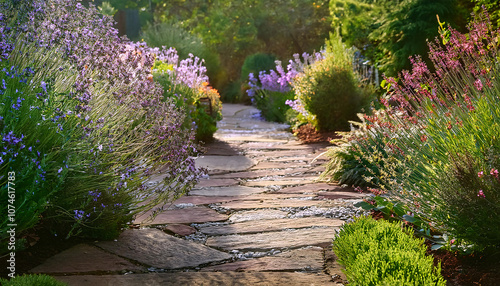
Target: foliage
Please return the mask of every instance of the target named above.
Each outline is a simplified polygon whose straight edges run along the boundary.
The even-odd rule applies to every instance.
[[[343,138],[334,140],[330,143],[336,145],[329,148],[325,155],[330,159],[325,166],[325,171],[320,175],[320,179],[330,182],[336,182],[343,185],[355,186],[363,188],[370,187],[378,187],[380,183],[378,178],[376,176],[372,176],[374,170],[376,170],[376,165],[372,164],[362,157],[362,153],[353,148],[349,142],[344,138],[349,136],[349,133],[343,132],[338,133]],[[352,124],[362,128],[363,125],[353,121]],[[370,164],[370,168],[364,167]]]
[[[500,28],[500,8],[499,4],[497,0],[473,0],[470,2],[474,3],[473,12],[476,13],[480,13],[483,9],[483,7],[486,8],[489,13],[491,19],[492,25],[496,28]]]
[[[290,54],[309,52],[319,48],[323,43],[329,29],[327,0],[304,0],[270,1],[243,0],[233,1],[224,0],[220,1],[186,1],[176,0],[174,1],[167,1],[166,5],[159,3],[154,7],[156,18],[164,22],[171,21],[180,23],[185,28],[202,37],[205,44],[218,53],[230,83],[239,79],[242,65],[246,57],[254,53],[263,52],[273,54],[282,59],[287,58]],[[239,94],[239,87],[226,90]],[[222,85],[217,87],[222,89]]]
[[[193,124],[196,131],[196,139],[199,141],[210,141],[217,129],[216,124],[222,117],[221,110],[222,106],[218,92],[208,85],[208,78],[205,73],[206,69],[198,57],[195,57],[191,54],[189,58],[180,61],[175,49],[170,48],[165,58],[156,60],[153,71],[153,79],[163,87],[163,96],[164,100],[173,100],[178,108],[184,110],[187,115],[184,119],[184,128],[191,128]],[[201,101],[206,99],[209,104]]]
[[[277,60],[276,57],[270,54],[261,53],[257,53],[251,55],[246,58],[242,66],[241,71],[241,78],[244,80],[248,79],[250,73],[257,74],[261,71],[266,71],[266,72],[271,70],[276,66],[275,61]]]
[[[292,108],[286,103],[293,99],[294,95],[293,91],[283,92],[264,90],[258,90],[252,99],[257,108],[261,111],[261,114],[267,121],[280,122],[284,123],[287,122],[287,111]]]
[[[165,22],[147,26],[146,28],[142,30],[141,36],[146,43],[151,47],[156,47],[160,48],[164,46],[174,48],[177,52],[179,58],[184,59],[189,58],[191,54],[203,60],[207,69],[206,73],[211,80],[213,85],[217,86],[217,85],[224,80],[221,77],[222,73],[220,63],[219,56],[210,50],[203,42],[201,37],[192,34],[188,31],[181,27],[176,23],[169,23]]]
[[[17,276],[9,280],[4,279],[0,278],[0,285],[7,286],[64,286],[68,284],[61,282],[50,276],[42,274],[32,274],[28,275]]]
[[[15,181],[16,235],[22,236],[42,218],[56,235],[69,236],[79,234],[97,238],[109,238],[116,235],[134,214],[149,210],[186,192],[195,185],[201,173],[195,166],[191,156],[196,147],[193,143],[193,130],[182,128],[184,115],[170,100],[162,101],[162,89],[151,80],[151,70],[156,57],[166,57],[167,51],[149,48],[143,45],[130,43],[119,37],[111,19],[98,13],[94,5],[87,8],[74,1],[53,0],[47,1],[16,1],[24,10],[12,9],[12,3],[2,3],[0,8],[2,85],[0,95],[4,104],[0,109],[1,157],[0,171],[2,183],[0,193],[3,198],[8,194],[7,181],[9,172],[15,172]],[[1,233],[0,240],[5,241],[8,220],[0,223]],[[7,213],[7,204],[1,204],[0,211]],[[150,181],[153,175],[161,177],[161,181]]]
[[[440,264],[435,268],[432,257],[426,257],[426,247],[423,243],[423,239],[414,239],[411,229],[404,228],[398,223],[392,223],[382,220],[376,221],[369,217],[361,217],[352,222],[343,226],[333,242],[333,248],[341,264],[345,266],[344,272],[352,285],[447,285],[440,273],[441,269]]]
[[[426,39],[432,39],[438,35],[436,14],[444,22],[451,24],[458,28],[463,27],[470,11],[470,2],[459,0],[420,0],[416,1],[408,0],[398,1],[398,5],[394,5],[393,1],[385,0],[381,1],[363,0],[330,0],[330,11],[333,21],[333,27],[340,30],[341,35],[348,45],[355,45],[366,56],[384,72],[388,75],[393,76],[403,69],[408,69],[410,65],[409,57],[417,54],[424,55],[427,49]]]
[[[304,53],[301,60],[299,54],[294,54],[294,59],[289,61],[286,73],[283,67],[281,61],[275,61],[275,69],[271,69],[268,73],[265,69],[260,71],[258,77],[255,77],[253,73],[248,73],[249,80],[248,84],[251,88],[246,91],[248,95],[251,99],[261,111],[263,116],[268,120],[273,121],[284,122],[292,120],[298,115],[294,111],[293,116],[289,116],[292,111],[291,109],[294,105],[294,94],[292,90],[293,81],[299,73],[303,72],[306,67],[314,62],[323,58],[322,52],[311,55]]]
[[[360,111],[363,105],[367,103],[369,96],[365,95],[366,91],[359,87],[359,80],[353,71],[352,62],[352,54],[344,48],[340,38],[332,34],[331,39],[328,43],[326,54],[324,59],[316,62],[304,70],[304,73],[295,78],[293,84],[296,97],[296,104],[302,105],[306,112],[305,116],[307,121],[315,126],[317,130],[324,131],[330,131],[349,130],[349,120],[354,120],[357,118],[356,114]]]
[[[420,58],[413,59],[413,68],[411,72],[406,71],[401,74],[401,83],[392,78],[386,80],[390,93],[392,106],[385,99],[386,110],[372,116],[366,116],[366,131],[349,138],[351,145],[365,159],[378,167],[372,174],[378,173],[382,190],[387,192],[392,201],[406,205],[411,212],[430,222],[432,227],[457,239],[458,243],[472,246],[476,249],[495,248],[500,244],[500,231],[492,225],[499,225],[500,205],[498,170],[500,149],[497,136],[500,119],[500,110],[498,106],[498,80],[499,70],[496,61],[498,57],[497,31],[492,31],[486,14],[481,14],[469,25],[469,35],[464,35],[449,27],[449,39],[445,45],[440,45],[438,41],[430,46],[429,58],[433,61],[435,73],[431,73],[424,62]],[[382,145],[385,153],[368,151],[375,145],[378,151]],[[364,166],[370,170],[373,164]]]

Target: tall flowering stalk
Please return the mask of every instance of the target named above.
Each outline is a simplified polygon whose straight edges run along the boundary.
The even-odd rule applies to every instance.
[[[498,63],[498,32],[491,29],[487,14],[477,15],[469,27],[469,33],[465,35],[449,28],[450,36],[446,44],[442,45],[437,41],[429,44],[430,50],[429,56],[435,66],[432,73],[419,57],[412,59],[413,70],[401,72],[400,82],[393,78],[385,79],[389,89],[388,97],[382,100],[387,108],[371,116],[365,116],[364,128],[351,134],[349,146],[359,161],[369,162],[365,166],[378,181],[379,186],[395,201],[405,204],[412,212],[427,220],[433,228],[450,233],[455,237],[478,248],[493,247],[500,245],[500,229],[491,226],[500,224],[500,182],[495,173],[500,163],[500,142],[497,137],[500,130],[500,109],[498,105],[500,91],[497,78],[500,74]]]

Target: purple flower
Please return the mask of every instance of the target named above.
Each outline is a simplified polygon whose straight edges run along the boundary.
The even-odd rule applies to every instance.
[[[41,86],[44,92],[47,92],[47,84],[43,81],[41,81]]]

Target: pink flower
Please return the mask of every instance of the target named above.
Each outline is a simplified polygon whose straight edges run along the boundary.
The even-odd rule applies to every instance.
[[[479,190],[478,194],[476,195],[479,197],[485,198],[485,195],[482,190]]]
[[[478,177],[480,178],[485,174],[483,173],[485,172],[481,171],[479,172],[478,173]]]
[[[496,177],[498,177],[499,173],[497,169],[493,169],[493,167],[490,172],[490,174]]]
[[[454,244],[456,240],[454,239],[453,238],[450,242],[450,245]]]

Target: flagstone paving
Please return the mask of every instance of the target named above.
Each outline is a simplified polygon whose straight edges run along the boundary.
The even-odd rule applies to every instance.
[[[323,154],[328,144],[300,144],[287,129],[286,125],[266,122],[259,118],[258,110],[249,106],[233,104],[224,104],[223,113],[224,119],[219,123],[214,142],[206,145],[207,152],[196,160],[196,165],[208,169],[208,176],[200,181],[198,185],[185,196],[162,208],[166,210],[150,221],[146,214],[135,219],[131,229],[125,230],[115,241],[103,241],[79,245],[58,254],[30,271],[34,273],[47,273],[71,285],[323,285],[343,285],[346,281],[331,249],[331,242],[340,226],[355,214],[362,212],[352,205],[363,196],[351,189],[316,181],[327,159]]]

